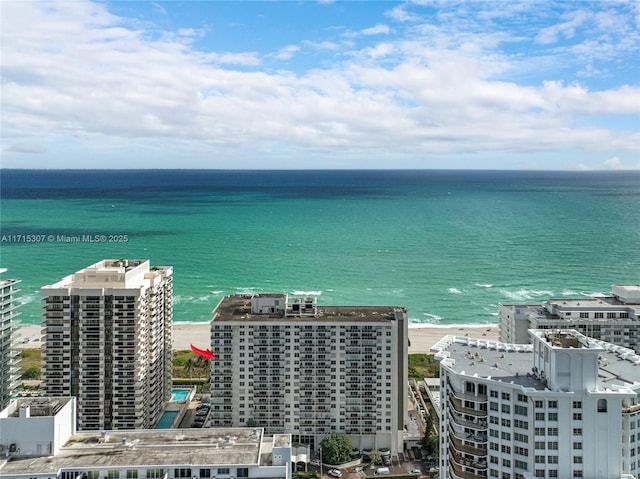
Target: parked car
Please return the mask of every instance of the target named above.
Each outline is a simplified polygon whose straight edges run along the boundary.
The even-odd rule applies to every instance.
[[[328,472],[328,474],[334,477],[338,478],[342,477],[342,473],[340,470],[336,469],[330,469]]]
[[[414,469],[409,472],[412,474],[420,474],[418,475],[422,474],[420,469]]]
[[[315,459],[313,460],[312,460],[308,463],[311,464],[313,466],[319,467],[320,465],[320,461]]]
[[[389,456],[382,456],[382,459],[383,465],[387,466],[391,465],[391,460]]]

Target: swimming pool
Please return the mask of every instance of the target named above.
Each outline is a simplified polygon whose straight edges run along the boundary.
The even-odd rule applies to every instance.
[[[178,415],[180,411],[165,411],[156,425],[154,429],[170,429],[172,426],[175,419]]]
[[[171,401],[181,402],[186,400],[188,396],[191,391],[188,389],[172,389],[171,393],[172,393]]]

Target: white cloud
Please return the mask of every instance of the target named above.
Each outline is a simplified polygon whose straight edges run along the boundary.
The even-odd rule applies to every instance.
[[[36,142],[19,142],[13,144],[6,149],[6,151],[20,153],[25,153],[36,154],[45,153],[47,150],[46,146]]]
[[[361,30],[361,34],[366,36],[373,35],[387,34],[390,33],[390,29],[388,25],[380,24],[378,24],[373,27],[368,28]]]
[[[568,38],[573,38],[576,33],[576,29],[583,25],[591,17],[590,13],[579,10],[570,14],[568,20],[542,29],[539,33],[536,39],[538,43],[545,44],[554,43],[558,41],[559,37]]]
[[[404,158],[447,157],[574,150],[616,155],[602,165],[611,168],[627,165],[640,146],[638,131],[608,128],[585,121],[595,118],[640,113],[638,86],[628,85],[593,91],[583,85],[554,80],[529,85],[507,77],[521,59],[509,57],[497,48],[507,37],[502,32],[469,32],[451,36],[439,26],[423,23],[406,37],[357,47],[326,40],[299,42],[308,50],[328,50],[341,59],[326,66],[299,72],[259,70],[271,57],[255,52],[204,52],[193,47],[190,40],[202,31],[184,28],[176,35],[150,36],[141,26],[108,13],[105,5],[80,2],[46,4],[38,2],[11,2],[3,4],[2,31],[3,55],[2,121],[4,152],[28,151],[55,154],[57,141],[72,138],[74,145],[105,151],[126,149],[158,152],[152,142],[159,141],[166,149],[206,156],[213,151],[233,156],[244,150],[282,157],[304,152],[304,157],[360,158]],[[584,22],[578,14],[545,34],[548,38],[568,35]],[[288,44],[270,55],[278,60],[293,60],[304,52],[297,44]],[[406,4],[390,15],[398,21],[409,21]],[[389,33],[388,27],[379,24],[365,32]],[[618,21],[611,16],[599,21],[604,26]],[[44,138],[42,148],[27,139]]]
[[[300,49],[300,47],[295,45],[289,45],[279,50],[275,55],[276,58],[282,60],[288,60],[292,58]]]

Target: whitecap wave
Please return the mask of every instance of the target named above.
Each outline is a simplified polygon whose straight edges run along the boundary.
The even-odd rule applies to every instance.
[[[224,292],[220,290],[214,290],[210,292],[212,293],[210,294],[217,295],[221,294]]]
[[[514,301],[521,301],[530,300],[541,296],[546,297],[552,297],[554,293],[551,291],[545,290],[541,290],[521,289],[514,291],[502,289],[500,292],[502,295]]]
[[[476,283],[475,286],[482,288],[492,288],[493,286],[493,284],[488,284]]]
[[[449,288],[447,291],[452,294],[463,294],[463,291],[460,290],[456,288]]]
[[[322,291],[295,291],[290,294],[297,296],[320,296],[322,293]]]
[[[22,296],[17,296],[16,301],[18,305],[25,305],[34,302],[38,299],[35,295],[26,295]]]

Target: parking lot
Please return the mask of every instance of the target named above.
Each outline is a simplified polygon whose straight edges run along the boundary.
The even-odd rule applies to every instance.
[[[355,467],[340,469],[341,475],[340,479],[360,479],[377,477],[389,475],[392,476],[402,476],[416,479],[422,477],[432,477],[429,473],[431,468],[432,462],[413,460],[405,460],[400,457],[396,459],[395,455],[391,461],[390,465],[386,466],[382,464],[376,465],[368,464],[364,463]],[[322,466],[322,479],[339,479],[328,472],[333,469]],[[308,464],[307,471],[314,471],[320,473],[320,467]],[[388,474],[376,474],[380,468],[388,468]]]

